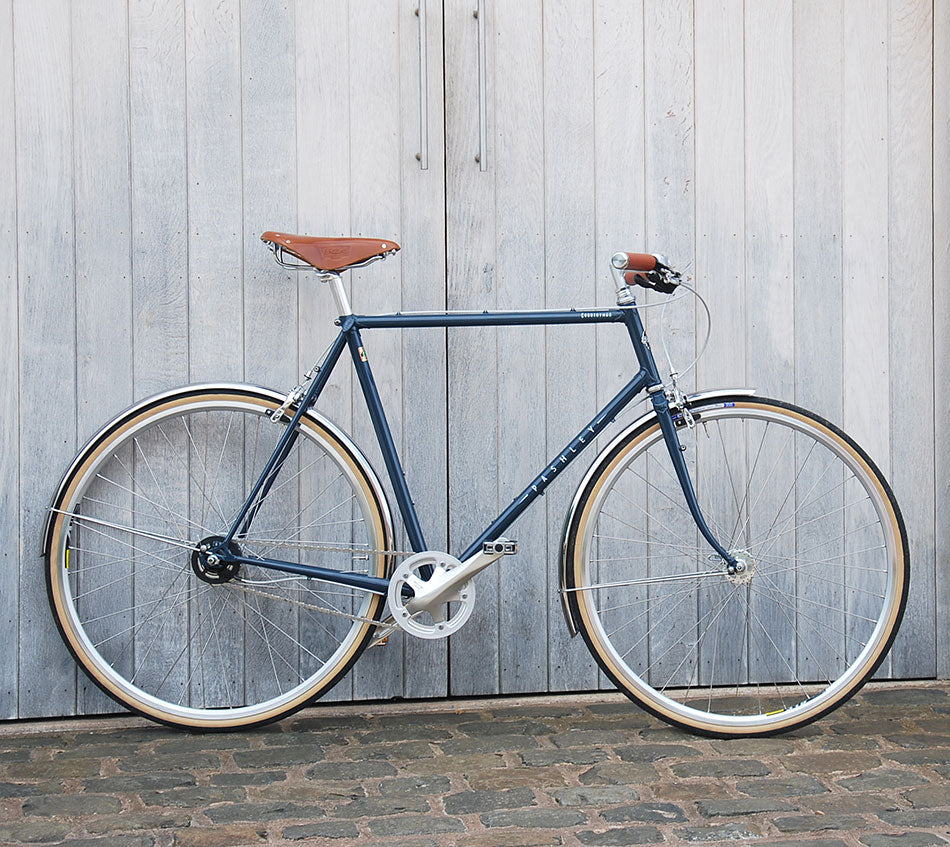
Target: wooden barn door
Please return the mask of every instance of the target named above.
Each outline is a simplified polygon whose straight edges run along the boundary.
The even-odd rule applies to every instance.
[[[642,245],[642,175],[629,166],[642,158],[638,62],[630,62],[629,45],[638,39],[639,20],[631,20],[620,3],[598,4],[533,0],[477,0],[445,6],[447,284],[450,309],[542,309],[614,304],[607,262],[612,251]],[[448,339],[449,479],[450,548],[456,555],[521,491],[548,458],[567,443],[632,373],[622,327],[483,328],[452,331]],[[464,633],[450,644],[450,690],[454,695],[594,688],[599,679],[581,640],[570,641],[557,597],[556,568],[564,517],[585,462],[582,458],[511,528],[521,552],[477,577],[478,606]]]

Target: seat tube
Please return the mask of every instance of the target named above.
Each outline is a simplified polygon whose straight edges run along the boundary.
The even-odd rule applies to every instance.
[[[411,498],[405,476],[365,350],[358,330],[344,319],[344,332],[351,352],[354,365],[393,489],[406,529],[408,539],[413,550],[419,552],[427,549],[423,534],[414,505]]]

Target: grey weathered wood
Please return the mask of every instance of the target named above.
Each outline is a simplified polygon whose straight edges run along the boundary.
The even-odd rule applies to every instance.
[[[888,314],[888,269],[887,265],[888,189],[887,99],[874,94],[887,89],[888,51],[881,48],[887,41],[888,23],[887,2],[877,2],[872,9],[850,5],[844,6],[843,37],[850,48],[843,53],[842,154],[842,284],[843,314],[841,363],[845,374],[842,425],[859,441],[886,473],[888,468],[889,421],[879,414],[880,400],[887,392],[888,349],[877,340],[887,336]]]
[[[494,87],[507,95],[495,101],[494,155],[491,164],[496,214],[494,254],[497,308],[503,309],[537,309],[543,305],[544,243],[543,215],[544,181],[542,3],[501,3],[494,11]],[[539,636],[550,630],[553,638],[560,621],[548,617],[546,583],[559,541],[547,536],[543,508],[534,508],[521,517],[506,534],[519,542],[519,555],[499,562],[499,613],[498,642],[500,692],[535,691],[548,685],[548,650],[554,643]],[[548,457],[534,421],[536,410],[545,408],[544,362],[546,357],[543,328],[533,327],[499,331],[496,338],[498,367],[498,448],[495,464],[498,508],[510,504]]]
[[[401,222],[400,66],[399,55],[399,7],[385,0],[350,5],[349,27],[350,189],[351,206],[349,235],[403,241]],[[396,331],[364,332],[363,341],[384,406],[396,445],[403,442],[402,332]],[[398,311],[402,305],[402,280],[400,254],[392,259],[351,273],[353,309],[358,313]],[[354,694],[360,698],[387,697],[402,695],[402,671],[396,651],[377,650],[369,652],[353,672]],[[384,467],[377,451],[371,423],[359,399],[354,401],[353,434],[378,468]],[[397,541],[405,549],[404,534]]]
[[[325,3],[297,4],[294,11],[294,31],[296,159],[296,231],[315,235],[338,236],[349,234],[351,205],[349,187],[349,24],[346,4]],[[333,306],[328,288],[309,273],[301,272],[296,275],[298,302],[296,329],[299,374],[314,365],[335,334]],[[344,360],[336,369],[318,404],[320,410],[345,430],[353,431],[350,370]],[[332,699],[351,699],[353,692],[353,675],[349,675],[328,695]],[[332,50],[314,50],[314,44],[333,44]],[[272,224],[279,229],[289,229],[294,221]]]
[[[744,267],[746,230],[744,185],[743,44],[744,23],[741,5],[732,3],[698,3],[695,10],[696,118],[695,142],[696,214],[695,258],[696,290],[706,299],[714,317],[708,349],[697,366],[697,382],[702,386],[744,385],[747,378],[747,300]],[[722,487],[711,492],[700,482],[698,494],[711,514],[728,516],[725,525],[735,525],[735,506]],[[723,443],[711,438],[696,444],[697,461],[703,461],[703,449],[714,462],[722,449],[737,458],[736,475],[743,473],[741,444],[731,438]],[[748,657],[743,658],[738,668],[712,666],[724,656],[713,648],[712,655],[697,655],[701,672],[712,672],[713,677],[735,673],[739,683],[747,679]],[[734,643],[742,643],[743,621],[722,618],[717,622],[718,638]],[[718,601],[716,589],[698,591],[699,615],[707,615]]]
[[[794,45],[795,81],[794,119],[797,136],[794,165],[796,206],[795,213],[795,305],[796,401],[834,420],[841,421],[841,369],[834,362],[841,350],[841,127],[841,10],[828,8],[825,4],[810,2],[795,5],[793,25],[797,34],[811,29],[809,38],[796,38]],[[823,24],[818,28],[809,27],[819,14]]]
[[[13,10],[15,67],[17,190],[17,240],[19,312],[20,520],[21,543],[19,601],[19,714],[52,716],[75,710],[76,671],[49,618],[45,589],[35,551],[54,484],[50,468],[64,468],[76,446],[75,375],[71,352],[65,362],[59,351],[75,351],[75,319],[73,146],[70,103],[71,77],[69,42],[69,9],[65,3],[50,2],[41,4],[16,3]],[[62,398],[51,407],[50,396]]]
[[[130,132],[133,233],[132,246],[133,335],[135,339],[133,357],[134,389],[138,398],[188,381],[187,200],[187,152],[186,148],[184,11],[182,3],[153,3],[137,0],[129,6],[130,70]]]
[[[545,307],[552,308],[582,307],[596,301],[595,186],[593,18],[589,3],[545,3],[543,7],[544,63]],[[545,427],[547,457],[554,457],[597,411],[596,357],[583,352],[592,351],[596,337],[589,327],[573,326],[545,328],[545,366],[548,406]],[[555,689],[592,687],[597,677],[580,641],[565,644],[565,628],[550,626],[552,646],[549,658],[550,687]],[[564,518],[575,488],[584,471],[579,461],[562,473],[545,497],[550,564],[556,565]],[[552,620],[562,612],[557,582],[549,581],[548,615]]]
[[[11,645],[17,642],[18,622],[20,538],[19,513],[20,494],[18,434],[19,430],[18,299],[16,200],[17,170],[15,126],[13,120],[5,120],[0,128],[0,260],[0,359],[3,365],[0,369],[0,445],[0,545],[0,567],[4,576],[0,593],[0,640]],[[0,114],[15,115],[13,45],[13,3],[9,0],[0,6]],[[11,651],[18,659],[4,662],[0,670],[0,717],[7,719],[17,717],[19,655]],[[33,577],[39,571],[34,559]]]
[[[240,160],[231,167],[242,176],[243,219],[237,224],[243,250],[237,248],[237,256],[243,258],[243,337],[241,346],[244,374],[247,381],[285,391],[299,380],[296,337],[297,313],[297,274],[280,270],[259,237],[263,230],[296,229],[296,168],[294,48],[294,9],[283,10],[267,0],[257,0],[240,4],[240,113],[242,122],[240,138]],[[299,621],[281,611],[288,630],[298,632]],[[297,491],[285,494],[294,510],[302,506]],[[232,284],[229,296],[238,300],[242,293],[240,284]],[[313,634],[311,644],[315,644],[319,633]],[[270,609],[268,615],[278,614],[278,610]]]
[[[73,101],[84,106],[74,111],[76,251],[76,401],[79,442],[83,442],[102,426],[104,418],[130,405],[134,399],[132,365],[132,252],[129,132],[129,72],[127,3],[72,5]],[[115,711],[115,704],[83,675],[79,675],[78,708],[80,712]],[[131,606],[130,586],[114,586],[110,599],[118,592],[126,592]]]
[[[187,156],[189,379],[196,382],[227,379],[239,382],[243,377],[243,353],[242,174],[241,71],[240,3],[235,0],[216,4],[196,3],[187,5],[185,13]]]
[[[933,90],[933,144],[931,157],[933,180],[933,272],[934,338],[935,468],[936,521],[935,525],[936,613],[938,620],[944,619],[950,609],[950,398],[944,388],[950,381],[950,287],[945,283],[950,277],[950,170],[945,165],[950,145],[950,24],[950,4],[938,3],[933,8],[933,57],[934,67]],[[937,625],[937,674],[942,678],[950,677],[950,627]]]
[[[241,78],[243,235],[244,371],[246,380],[285,391],[299,379],[295,328],[297,321],[297,274],[281,270],[260,239],[261,233],[269,229],[296,228],[296,122],[294,42],[295,13],[293,8],[282,14],[283,5],[268,0],[241,3]]]
[[[791,5],[780,1],[746,5],[745,12],[745,207],[746,233],[745,256],[747,335],[747,384],[766,396],[790,398],[794,396],[794,330],[793,237],[794,227],[793,162],[793,19]],[[750,438],[746,449],[757,459],[750,485],[758,513],[744,521],[751,534],[765,533],[772,518],[782,510],[782,496],[794,484],[791,472],[779,479],[764,479],[781,454],[784,438],[765,443],[765,433],[761,445]],[[753,595],[755,621],[769,628],[774,644],[795,645],[793,617],[772,603],[755,603],[759,596]],[[776,588],[790,596],[795,592],[794,575],[777,573],[771,577]],[[748,645],[753,675],[769,671],[756,665],[765,661],[751,645],[766,640],[758,633]],[[785,548],[772,553],[794,555],[794,535],[777,541]],[[791,509],[784,509],[783,521]]]
[[[842,425],[862,444],[886,475],[890,470],[889,421],[876,412],[888,389],[888,349],[875,340],[888,336],[888,276],[887,265],[888,189],[887,100],[871,93],[887,89],[888,57],[885,48],[889,23],[887,3],[877,2],[872,9],[844,6],[843,37],[852,48],[844,52],[842,127],[842,298],[843,302],[842,357],[844,395]],[[868,522],[849,508],[845,514],[844,551],[867,549],[870,541],[859,527]],[[871,587],[867,582],[868,573],[852,571],[845,576],[851,595]],[[878,674],[889,676],[889,658]],[[866,595],[858,594],[858,604]]]
[[[882,674],[906,677],[950,673],[950,642],[940,621],[950,610],[945,394],[950,331],[947,164],[950,19],[945,4],[899,0],[867,9],[808,0],[749,3],[487,3],[488,170],[478,169],[477,23],[468,7],[428,8],[429,169],[419,168],[418,22],[414,4],[120,2],[0,4],[0,103],[11,118],[0,127],[0,279],[5,281],[2,315],[2,560],[9,563],[0,592],[0,636],[19,637],[17,657],[0,675],[0,717],[111,709],[74,671],[53,629],[34,551],[50,490],[79,443],[129,401],[192,379],[247,379],[287,389],[336,333],[330,292],[308,275],[290,275],[273,265],[257,238],[267,227],[329,235],[366,234],[401,240],[403,253],[346,280],[357,310],[609,305],[614,300],[606,263],[614,249],[663,250],[710,298],[714,341],[686,387],[745,383],[811,407],[852,432],[890,476],[911,536],[914,577],[904,630]],[[625,339],[617,327],[366,333],[365,339],[431,547],[458,552],[624,380]],[[478,578],[479,603],[470,625],[449,644],[394,637],[340,684],[333,698],[460,694],[593,687],[601,683],[581,643],[565,636],[554,573],[571,482],[565,478],[513,528],[523,552]],[[344,360],[319,406],[379,461],[359,394]],[[702,316],[685,300],[668,315],[674,359],[684,366],[705,331]],[[658,312],[646,321],[662,366]]]
[[[656,0],[648,0],[644,6],[644,161],[645,227],[644,250],[664,253],[690,284],[695,284],[694,246],[695,234],[695,73],[693,57],[694,28],[692,3],[670,4]],[[674,365],[683,373],[697,353],[696,338],[705,336],[705,321],[698,326],[693,298],[686,297],[667,309],[666,330]],[[657,340],[660,314],[653,309],[647,316],[651,337]],[[684,392],[696,388],[696,369],[683,375],[682,386]],[[660,360],[666,375],[665,357]]]
[[[934,188],[935,170],[946,171],[945,164],[932,165],[931,150],[947,153],[948,147],[936,137],[939,106],[946,127],[948,92],[929,94],[936,56],[941,55],[933,41],[935,6],[922,0],[910,0],[889,5],[887,90],[888,200],[889,344],[890,356],[886,363],[890,413],[890,480],[903,511],[911,547],[911,591],[900,633],[891,656],[892,677],[930,677],[936,673],[935,636],[947,628],[942,619],[948,609],[936,602],[934,498],[937,481],[946,479],[935,473],[935,464],[946,452],[920,448],[935,443],[934,403],[945,393],[942,382],[933,382],[935,369],[944,367],[947,359],[933,346],[935,310],[950,278],[937,264],[939,254],[947,249],[946,217],[936,210]],[[934,139],[918,128],[930,126],[934,118]],[[937,388],[936,396],[925,388],[933,383]]]
[[[793,57],[795,71],[793,119],[796,133],[794,156],[795,236],[794,252],[795,294],[795,402],[841,424],[842,418],[843,375],[841,370],[843,309],[842,302],[842,63],[842,11],[817,2],[795,5],[793,27],[798,36],[821,14],[822,25],[809,33],[809,38],[795,37]],[[805,606],[820,601],[825,586],[811,583],[801,593]],[[806,532],[797,540],[804,550],[815,544]],[[802,476],[805,491],[812,489],[812,468]],[[815,656],[800,656],[800,660],[822,661],[821,648],[815,647]],[[836,644],[822,645],[831,653]]]
[[[747,383],[768,396],[792,398],[794,391],[794,319],[793,246],[794,220],[793,19],[791,6],[782,0],[746,5],[745,99],[746,251],[745,260],[748,338]]]
[[[694,19],[693,4],[668,4],[651,0],[644,5],[644,136],[645,250],[664,253],[690,284],[695,285],[696,177]],[[648,330],[664,377],[670,369],[662,350],[661,331],[665,334],[674,366],[682,373],[692,363],[697,353],[697,337],[705,338],[706,322],[697,323],[695,302],[689,296],[668,307],[665,318],[656,307],[645,312]],[[629,495],[639,506],[629,518],[642,523],[644,532],[634,537],[644,537],[649,520],[662,514],[664,521],[676,518],[673,500],[666,500],[642,481]],[[668,476],[650,467],[648,481],[669,497],[677,497]],[[650,641],[654,660],[661,658],[668,646],[661,635]],[[682,377],[683,391],[696,387],[696,368]],[[644,640],[639,659],[642,668],[648,668],[650,657]],[[634,573],[642,569],[638,562]],[[662,298],[648,298],[652,302]]]
[[[130,143],[131,155],[132,217],[133,386],[137,399],[189,381],[189,352],[187,128],[185,15],[184,4],[135,2],[129,6]],[[179,629],[150,635],[157,642],[154,648],[173,658],[187,645],[187,626],[184,614]],[[161,596],[161,572],[137,581],[137,594],[151,599]],[[182,477],[182,493],[171,501],[180,513],[187,507],[187,476]],[[177,451],[187,448],[182,432],[176,436]],[[150,637],[145,632],[136,644],[139,650]]]
[[[594,281],[596,305],[610,308],[616,302],[615,281],[609,270],[609,257],[619,250],[668,250],[657,242],[648,243],[645,233],[648,198],[646,172],[646,98],[647,62],[630,58],[642,55],[646,49],[644,12],[639,4],[626,7],[610,2],[594,2],[593,69],[595,174],[603,175],[595,182],[595,220],[594,265],[588,273]],[[602,324],[595,329],[597,406],[605,404],[628,382],[638,367],[623,326]],[[565,650],[566,630],[560,610],[552,610],[551,628],[554,650]],[[585,655],[580,644],[573,643],[566,660],[589,675],[593,659]],[[620,565],[615,562],[599,572],[604,582],[620,578]],[[596,451],[593,447],[589,456],[577,460],[583,470],[593,461]],[[552,562],[559,553],[559,537],[552,539]],[[619,419],[623,422],[642,409],[638,404]],[[644,161],[644,168],[630,168],[630,162]],[[609,685],[602,675],[598,675],[599,685]],[[604,447],[607,439],[601,437],[597,447]],[[617,550],[612,558],[618,559],[625,554]],[[609,558],[601,544],[600,555]]]
[[[445,99],[446,159],[447,304],[450,309],[496,308],[497,304],[494,195],[495,115],[489,107],[487,170],[481,171],[476,160],[479,136],[477,23],[468,4],[449,4],[445,11],[445,57],[447,70]],[[498,513],[498,488],[492,473],[499,435],[497,384],[500,376],[495,328],[453,330],[448,333],[448,360],[449,522],[450,551],[457,556]],[[498,569],[489,569],[474,580],[479,605],[462,634],[450,641],[449,687],[452,695],[499,692],[498,619]],[[493,73],[487,73],[489,105]],[[483,4],[491,16],[495,4]],[[495,32],[490,19],[485,31]],[[487,46],[490,66],[492,38]]]
[[[428,105],[428,169],[423,170],[414,155],[419,152],[419,22],[412,3],[400,4],[399,30],[401,119],[400,130],[401,216],[401,305],[404,310],[437,310],[445,307],[445,220],[444,131],[440,113],[443,100],[442,4],[427,3],[426,30]],[[446,440],[447,426],[446,331],[427,329],[403,333],[403,434],[401,454],[428,545],[434,549],[448,549],[448,529],[446,502],[447,461]],[[447,690],[446,641],[403,638],[402,696],[411,697],[443,696]]]

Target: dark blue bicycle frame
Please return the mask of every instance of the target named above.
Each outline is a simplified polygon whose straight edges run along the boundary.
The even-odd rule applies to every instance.
[[[339,333],[226,537],[216,547],[215,552],[228,561],[293,573],[383,594],[388,590],[388,579],[277,560],[247,557],[233,553],[228,543],[247,534],[257,510],[274,482],[297,437],[300,418],[316,403],[345,347],[349,349],[412,550],[422,553],[427,547],[361,337],[361,330],[398,328],[516,326],[606,323],[623,323],[627,329],[640,370],[557,455],[459,557],[462,562],[479,551],[484,542],[495,540],[540,496],[551,483],[642,390],[648,391],[689,509],[702,535],[731,568],[736,561],[720,544],[703,520],[676,430],[677,420],[670,407],[636,306],[607,309],[514,312],[510,311],[403,313],[367,316],[349,315],[338,318]]]

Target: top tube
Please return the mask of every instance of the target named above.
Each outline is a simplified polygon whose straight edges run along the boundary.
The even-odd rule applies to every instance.
[[[350,326],[355,329],[432,327],[562,325],[567,324],[616,323],[625,321],[625,314],[636,307],[632,306],[627,308],[514,311],[446,311],[402,312],[378,315],[356,315],[348,316],[351,321]],[[348,319],[342,317],[341,325]]]

